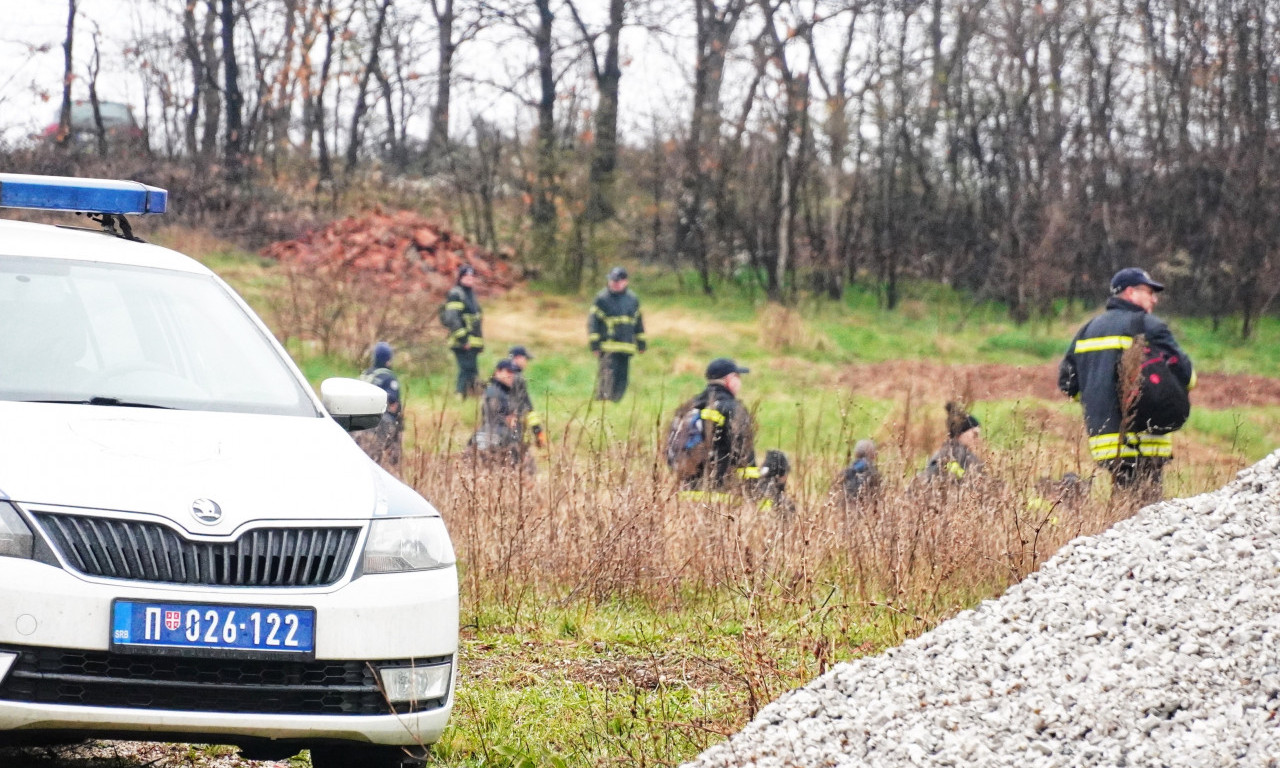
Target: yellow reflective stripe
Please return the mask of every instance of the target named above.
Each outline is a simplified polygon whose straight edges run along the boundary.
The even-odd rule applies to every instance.
[[[540,416],[536,411],[529,411],[525,418],[526,425],[531,428],[539,426],[543,423]]]
[[[589,333],[589,341],[597,341],[601,338],[600,334],[596,333]]]
[[[1078,340],[1075,345],[1074,352],[1079,353],[1109,350],[1128,349],[1133,345],[1133,338],[1129,336],[1105,336]]]
[[[946,465],[947,472],[959,479],[964,477],[965,473],[964,467],[957,460],[951,460]]]
[[[482,337],[472,336],[468,337],[468,342],[472,348],[476,349],[480,349],[484,347],[484,341]]]
[[[461,341],[468,334],[468,330],[465,326],[451,333],[449,338],[455,340]]]
[[[726,422],[726,418],[723,413],[717,410],[709,408],[705,408],[700,410],[700,417],[704,420],[710,421],[719,426],[723,426]]]
[[[636,336],[635,337],[638,342],[641,341],[645,341],[646,339],[646,334],[642,333],[638,333],[634,335]]]
[[[607,352],[612,352],[633,354],[638,351],[637,345],[633,343],[612,341],[607,340],[602,342],[601,349]]]
[[[760,467],[750,466],[737,469],[736,472],[738,477],[742,479],[760,479],[762,476]]]
[[[604,320],[607,316],[598,306],[592,305],[592,314]]]
[[[465,310],[466,306],[464,302],[454,301],[449,301],[451,302],[446,302],[445,307],[448,310],[454,310],[458,311]]]
[[[1193,389],[1197,383],[1197,375],[1195,370],[1193,369],[1187,388],[1189,390]]]
[[[1101,461],[1119,458],[1135,458],[1139,457],[1156,458],[1170,458],[1172,454],[1172,438],[1167,435],[1154,435],[1143,433],[1132,433],[1122,442],[1119,432],[1089,437],[1090,456],[1096,461]]]

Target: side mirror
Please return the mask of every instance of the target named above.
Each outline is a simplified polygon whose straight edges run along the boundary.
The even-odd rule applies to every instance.
[[[331,378],[323,381],[320,386],[320,396],[322,404],[331,416],[347,431],[356,431],[376,427],[387,407],[387,393],[381,388],[369,383],[349,378]]]

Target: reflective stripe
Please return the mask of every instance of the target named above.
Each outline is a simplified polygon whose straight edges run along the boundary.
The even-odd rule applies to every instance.
[[[456,301],[450,301],[445,304],[445,308],[448,310],[452,310],[459,311],[465,310],[466,306],[464,302]]]
[[[950,460],[945,467],[947,472],[959,479],[963,478],[966,472],[961,463],[955,460]]]
[[[1197,381],[1197,375],[1195,370],[1193,369],[1187,389],[1190,390],[1196,387]]]
[[[760,467],[750,466],[737,469],[736,472],[739,478],[746,479],[760,479],[762,476]]]
[[[604,320],[607,316],[598,306],[593,305],[592,308],[592,313],[596,316]]]
[[[474,336],[468,336],[468,342],[472,349],[482,349],[484,346],[484,341],[482,337]]]
[[[638,350],[637,345],[633,343],[613,341],[606,340],[601,343],[601,349],[606,352],[630,354],[635,354]]]
[[[723,413],[717,410],[709,408],[705,408],[700,410],[700,417],[704,420],[710,421],[719,426],[724,426],[726,422],[726,418]]]
[[[1128,433],[1123,441],[1119,432],[1089,437],[1090,456],[1096,461],[1105,461],[1120,458],[1170,458],[1172,454],[1172,438],[1167,435],[1153,435],[1145,433]]]
[[[540,415],[535,411],[531,411],[526,414],[525,421],[527,426],[531,428],[541,426],[542,423]]]
[[[589,333],[589,341],[599,341],[601,337],[599,333]]]
[[[1079,353],[1110,350],[1119,350],[1131,348],[1134,339],[1129,336],[1105,336],[1078,340],[1075,345],[1074,352]]]
[[[455,340],[460,341],[468,334],[467,328],[463,327],[451,333],[449,338]]]

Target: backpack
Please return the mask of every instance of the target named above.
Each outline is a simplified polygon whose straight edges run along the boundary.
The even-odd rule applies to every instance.
[[[1170,367],[1178,362],[1177,356],[1148,346],[1142,330],[1143,315],[1139,315],[1132,336],[1135,343],[1121,355],[1118,365],[1117,377],[1124,431],[1143,432],[1158,435],[1166,434],[1180,429],[1189,418],[1190,402],[1186,389]]]
[[[695,400],[679,409],[673,419],[668,432],[665,454],[667,463],[678,479],[683,481],[695,478],[701,475],[713,443],[715,424],[701,417],[703,409]]]

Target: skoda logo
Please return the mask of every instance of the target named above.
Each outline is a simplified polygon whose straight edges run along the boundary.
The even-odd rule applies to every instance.
[[[214,501],[207,499],[197,499],[192,503],[191,510],[195,518],[203,523],[212,525],[216,523],[221,519],[222,511],[219,505]]]

